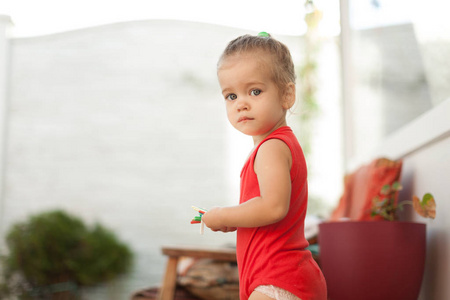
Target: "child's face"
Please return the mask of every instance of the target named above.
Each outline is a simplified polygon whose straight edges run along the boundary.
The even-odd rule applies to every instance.
[[[273,131],[282,126],[286,125],[285,115],[287,108],[283,103],[279,89],[275,82],[272,79],[268,62],[263,59],[259,53],[251,54],[239,54],[228,57],[223,60],[218,70],[218,78],[226,104],[227,115],[230,122],[235,128],[245,134],[253,136],[255,144],[263,139]]]

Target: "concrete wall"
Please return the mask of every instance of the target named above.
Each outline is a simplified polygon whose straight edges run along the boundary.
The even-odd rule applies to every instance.
[[[448,282],[450,275],[450,222],[447,214],[450,210],[450,191],[448,187],[450,175],[450,136],[447,137],[412,154],[405,157],[404,161],[405,165],[404,175],[406,182],[411,188],[410,193],[422,196],[425,192],[431,192],[435,197],[437,204],[437,216],[435,220],[426,221],[427,225],[427,252],[425,274],[421,291],[420,300],[426,300],[430,299],[441,300],[450,299],[450,289]]]
[[[450,191],[448,187],[450,175],[450,101],[449,98],[387,138],[378,151],[378,155],[389,155],[394,158],[403,159],[404,163],[402,174],[402,182],[404,189],[400,194],[400,199],[411,199],[413,194],[421,197],[426,193],[431,192],[435,198],[437,206],[435,220],[423,219],[409,209],[401,216],[403,220],[411,220],[427,224],[427,252],[425,273],[419,300],[443,300],[450,299],[450,288],[447,281],[450,276],[450,223],[447,214],[450,210]]]
[[[10,18],[4,15],[0,15],[0,234],[2,231],[1,221],[3,218],[3,201],[5,176],[6,154],[7,123],[8,97],[9,74],[10,58],[10,41],[9,30],[12,24]]]
[[[125,280],[109,285],[106,290],[94,295],[92,299],[124,299],[133,291],[158,284],[165,268],[165,259],[159,251],[163,244],[187,244],[220,245],[234,242],[234,234],[215,234],[209,231],[203,236],[199,235],[198,226],[188,224],[194,213],[190,205],[207,206],[236,204],[240,168],[243,158],[235,153],[248,152],[251,148],[251,137],[247,144],[234,138],[239,132],[230,130],[216,76],[216,62],[227,42],[248,31],[207,24],[176,21],[140,21],[108,25],[41,37],[12,39],[9,81],[8,129],[6,143],[5,189],[3,200],[2,237],[12,223],[23,220],[28,215],[52,208],[63,208],[90,222],[99,221],[116,232],[136,252],[136,268]],[[301,47],[301,37],[277,37],[287,44],[298,60]]]

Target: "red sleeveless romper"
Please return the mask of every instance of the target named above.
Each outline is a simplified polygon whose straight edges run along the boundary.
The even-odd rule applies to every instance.
[[[309,245],[304,236],[304,220],[306,215],[308,191],[307,186],[307,169],[303,152],[294,134],[287,125],[276,130],[260,143],[248,159],[241,172],[241,180],[240,203],[244,202],[260,195],[257,177],[254,171],[254,162],[259,148],[267,139],[279,139],[286,143],[290,149],[292,157],[292,165],[290,173],[292,187],[289,212],[285,218],[277,223],[262,227],[252,228],[237,228],[237,255],[240,283],[240,300],[246,300],[258,285],[273,285],[286,290],[292,293],[303,300],[326,300],[326,283],[321,271],[309,251],[304,249]]]

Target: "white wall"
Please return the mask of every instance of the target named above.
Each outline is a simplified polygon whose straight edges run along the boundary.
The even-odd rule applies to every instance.
[[[226,44],[237,36],[250,32],[234,28],[182,21],[153,21],[149,20],[108,25],[40,37],[11,39],[11,71],[9,81],[8,133],[5,145],[7,153],[5,188],[2,211],[2,237],[12,223],[24,220],[28,215],[54,208],[66,209],[89,222],[99,221],[116,232],[136,253],[136,266],[134,271],[122,281],[110,285],[107,292],[94,295],[92,299],[125,299],[131,292],[158,284],[164,271],[165,260],[160,251],[162,244],[190,244],[219,245],[235,242],[234,234],[217,234],[207,231],[204,236],[199,235],[198,226],[188,224],[194,213],[190,205],[205,207],[238,203],[237,192],[240,168],[242,156],[228,155],[231,151],[247,154],[252,145],[234,139],[238,132],[230,132],[216,75],[216,63]],[[301,55],[302,37],[277,37],[288,45],[297,61]],[[230,181],[230,171],[234,176]]]
[[[422,196],[425,192],[431,192],[434,196],[437,203],[437,215],[435,220],[417,220],[427,223],[427,252],[425,273],[419,300],[443,300],[450,299],[450,287],[448,283],[450,276],[450,223],[448,215],[450,211],[450,192],[449,188],[450,168],[450,138],[448,134],[447,137],[420,150],[404,158],[404,179],[411,188],[411,193]]]
[[[450,287],[447,282],[450,277],[450,220],[447,215],[450,210],[450,191],[449,187],[450,171],[450,98],[424,114],[386,139],[378,151],[378,155],[389,155],[397,159],[403,159],[404,163],[402,174],[402,182],[404,189],[400,195],[400,199],[411,199],[412,195],[416,195],[420,197],[429,192],[435,197],[437,207],[436,220],[424,219],[408,210],[402,217],[406,220],[410,219],[427,224],[427,254],[424,279],[419,300],[445,300],[450,299]]]
[[[215,73],[215,64],[224,43],[240,32],[230,29],[206,26],[198,23],[150,21],[117,24],[40,37],[11,39],[11,66],[6,175],[2,225],[6,231],[12,223],[23,220],[28,215],[50,209],[61,208],[79,216],[88,222],[99,221],[116,232],[136,253],[136,268],[123,284],[126,290],[118,293],[117,299],[121,299],[134,290],[158,284],[164,270],[165,260],[159,252],[163,244],[200,243],[216,245],[235,241],[232,235],[212,235],[202,239],[197,228],[188,224],[194,213],[190,205],[208,206],[229,204],[226,156],[226,121]]]
[[[10,47],[9,43],[10,41],[9,30],[11,26],[11,21],[8,16],[0,15],[0,234],[2,231],[2,225],[4,200],[4,192],[5,172],[6,156],[5,152],[6,146],[7,124],[8,94],[9,72],[9,54]]]

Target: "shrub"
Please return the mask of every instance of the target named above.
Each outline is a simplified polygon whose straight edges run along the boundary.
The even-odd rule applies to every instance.
[[[129,270],[132,260],[132,253],[129,248],[118,240],[115,234],[98,223],[90,229],[78,218],[60,210],[56,210],[31,216],[26,222],[14,224],[7,234],[6,243],[9,249],[9,254],[3,258],[4,276],[9,289],[4,285],[3,289],[11,292],[11,284],[15,282],[15,290],[21,293],[44,293],[45,287],[65,283],[72,283],[77,286],[92,285],[106,281]],[[17,276],[21,277],[17,285]]]

